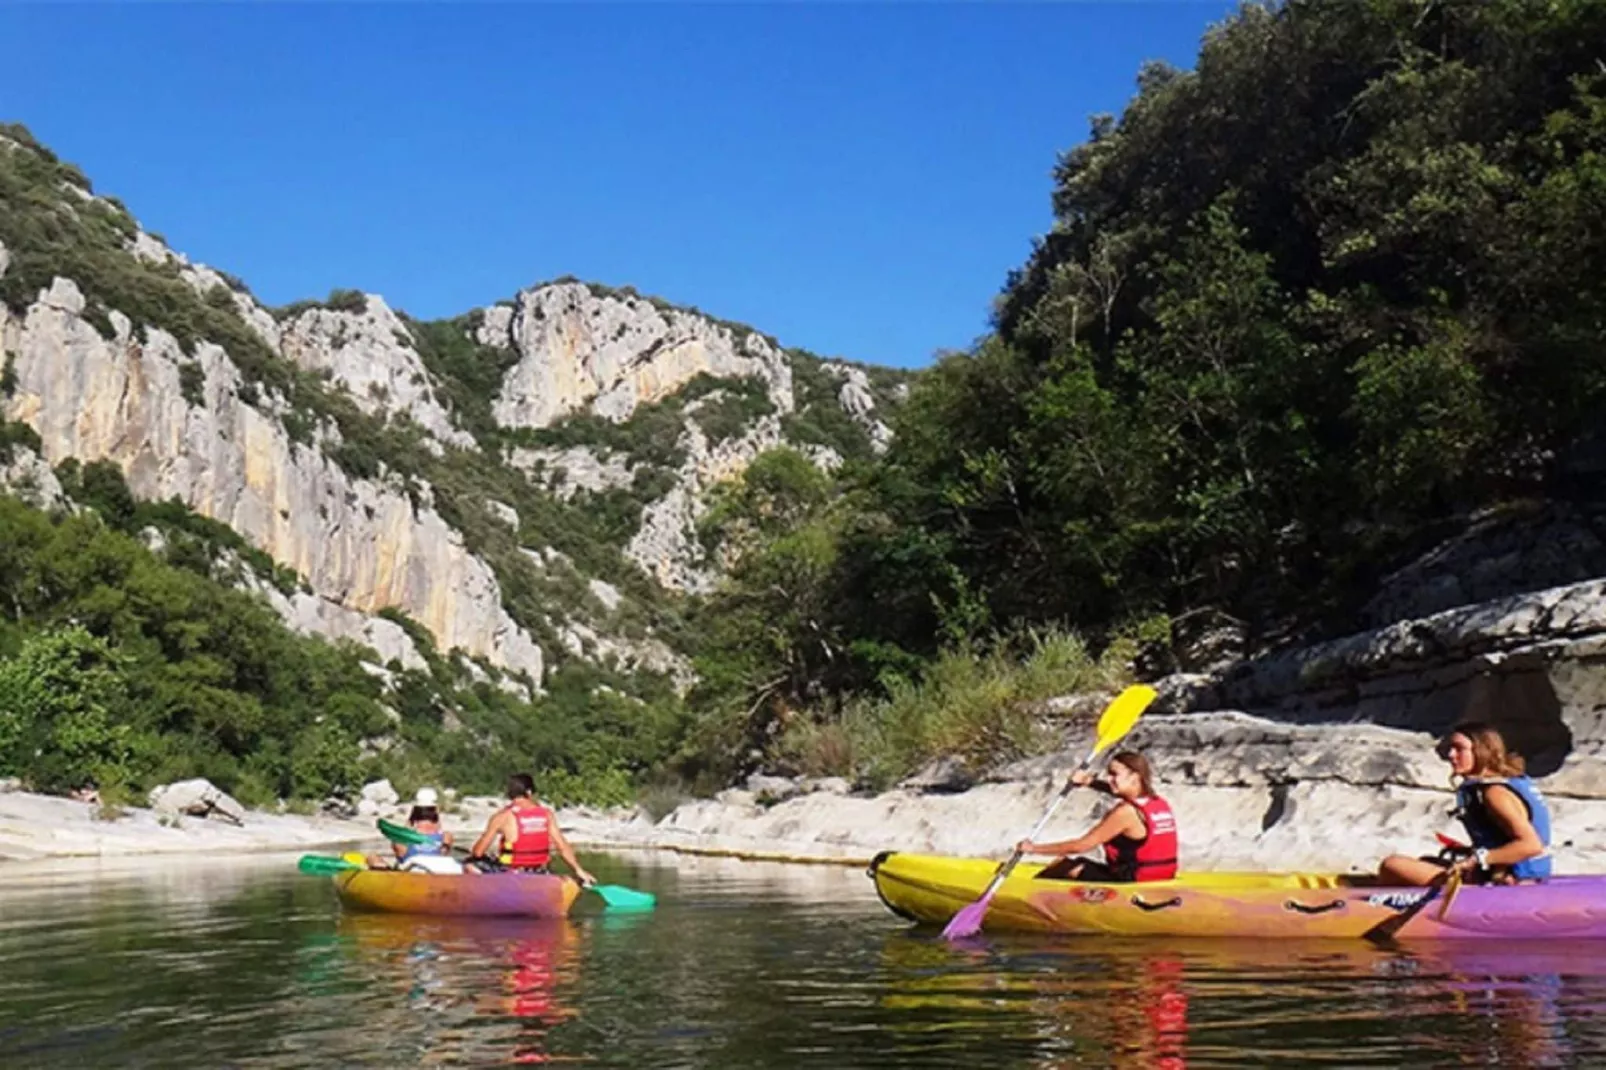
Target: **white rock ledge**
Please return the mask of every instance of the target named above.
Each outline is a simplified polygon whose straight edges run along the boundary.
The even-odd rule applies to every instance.
[[[1436,851],[1435,831],[1465,837],[1450,811],[1454,800],[1429,734],[1362,724],[1289,725],[1232,711],[1191,715],[1150,715],[1126,743],[1148,754],[1180,819],[1183,869],[1371,871],[1387,853]],[[574,843],[599,848],[645,848],[770,860],[863,864],[883,849],[1002,859],[1045,812],[1055,792],[1086,751],[1080,742],[1059,754],[1016,764],[964,792],[924,794],[902,788],[871,796],[815,791],[763,806],[753,793],[735,790],[684,803],[656,824],[642,814],[564,811],[559,820]],[[1553,814],[1553,854],[1558,873],[1606,872],[1606,797],[1564,790],[1559,776],[1546,794]],[[1111,803],[1105,794],[1073,792],[1046,831],[1052,838],[1080,835]]]
[[[0,792],[0,861],[25,861],[46,858],[125,856],[156,854],[218,854],[307,849],[378,839],[372,821],[356,822],[329,818],[247,812],[240,826],[213,819],[184,817],[164,823],[153,810],[126,807],[124,815],[112,820],[98,820],[99,806],[69,799],[21,792]]]

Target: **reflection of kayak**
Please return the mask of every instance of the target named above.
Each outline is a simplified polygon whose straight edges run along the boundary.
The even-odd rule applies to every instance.
[[[1438,890],[1415,887],[1380,887],[1371,877],[1330,874],[1188,873],[1174,880],[1131,884],[1089,883],[1032,879],[1041,865],[1020,865],[1000,887],[985,916],[987,929],[1069,933],[1277,938],[1384,936],[1397,939],[1470,938],[1606,938],[1606,876],[1557,878],[1540,885],[1462,888],[1446,920],[1438,921]],[[878,892],[890,910],[913,921],[943,925],[963,907],[979,899],[999,864],[987,859],[961,859],[886,852],[869,867]]]
[[[337,874],[333,881],[342,904],[352,911],[468,916],[563,917],[580,893],[579,885],[566,877],[547,874],[512,873],[440,875],[384,870],[355,870]]]

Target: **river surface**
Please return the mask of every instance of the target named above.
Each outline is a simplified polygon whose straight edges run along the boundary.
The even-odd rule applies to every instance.
[[[922,1068],[1344,1066],[1606,1065],[1606,947],[1377,949],[1345,943],[1123,942],[1100,939],[993,938],[957,949],[887,913],[861,870],[638,854],[587,859],[600,879],[655,891],[661,902],[650,914],[609,915],[589,904],[569,921],[541,923],[343,915],[328,881],[297,875],[291,857],[129,863],[59,862],[0,866],[0,1067],[121,1067],[488,1066],[555,1063],[626,1067],[917,1067]]]

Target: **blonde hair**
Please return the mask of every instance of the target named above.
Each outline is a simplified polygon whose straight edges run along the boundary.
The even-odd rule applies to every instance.
[[[1498,729],[1485,722],[1468,722],[1455,727],[1446,736],[1441,747],[1447,753],[1450,736],[1461,735],[1468,739],[1471,744],[1475,765],[1474,775],[1510,777],[1525,775],[1525,761],[1522,756],[1509,750],[1506,741]]]

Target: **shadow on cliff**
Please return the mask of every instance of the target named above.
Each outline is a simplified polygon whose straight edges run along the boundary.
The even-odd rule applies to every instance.
[[[1411,717],[1412,725],[1442,737],[1457,724],[1470,721],[1489,722],[1501,731],[1509,747],[1524,756],[1529,774],[1540,777],[1555,773],[1572,750],[1573,737],[1562,716],[1562,707],[1546,672],[1538,670],[1482,674],[1424,698]]]

